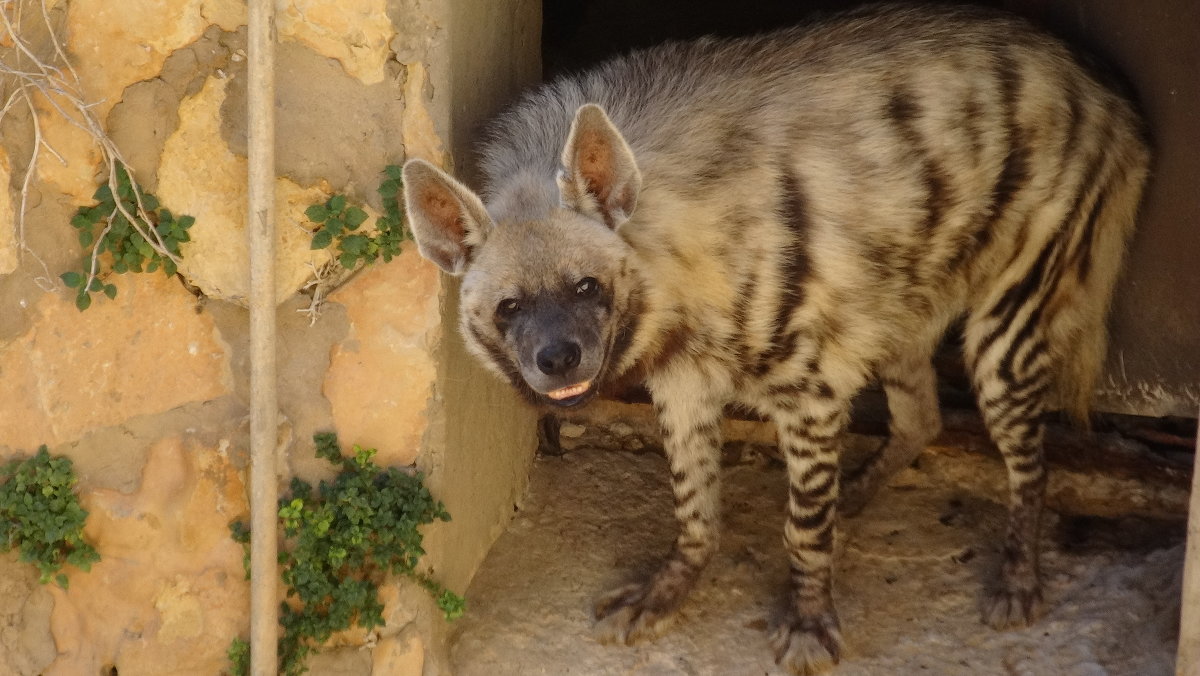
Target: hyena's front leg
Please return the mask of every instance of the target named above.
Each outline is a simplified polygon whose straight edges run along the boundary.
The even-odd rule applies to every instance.
[[[698,381],[694,387],[652,388],[669,461],[676,517],[681,529],[671,552],[656,573],[647,581],[620,587],[602,596],[595,605],[596,637],[604,643],[630,643],[659,636],[666,630],[684,599],[717,549],[719,522],[719,475],[720,423],[725,401]]]
[[[832,565],[835,521],[839,482],[838,458],[841,435],[848,419],[848,402],[830,397],[805,396],[798,410],[773,413],[778,432],[780,449],[785,457],[789,482],[789,496],[784,538],[791,566],[792,595],[785,620],[772,636],[777,662],[798,676],[825,672],[839,661],[842,648],[840,629],[832,599]]]

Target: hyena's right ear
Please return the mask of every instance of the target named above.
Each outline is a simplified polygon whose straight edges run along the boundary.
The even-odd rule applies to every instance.
[[[563,169],[557,178],[563,205],[587,215],[601,219],[611,228],[616,228],[632,216],[641,186],[641,175],[630,147],[602,108],[594,104],[585,104],[577,110],[561,159]]]
[[[402,175],[406,210],[409,224],[421,254],[450,274],[461,275],[471,260],[474,250],[481,246],[493,224],[480,199],[466,186],[425,160],[413,159],[404,164]]]

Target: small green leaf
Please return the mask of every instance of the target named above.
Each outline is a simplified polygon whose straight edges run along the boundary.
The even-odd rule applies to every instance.
[[[93,199],[99,202],[104,203],[113,201],[113,195],[110,186],[107,184],[103,184],[93,193]]]
[[[347,269],[353,269],[358,259],[357,255],[346,251],[339,256],[339,260],[342,266]]]
[[[386,165],[384,172],[390,179],[397,181],[401,180],[402,176],[402,167],[399,165]]]
[[[82,210],[72,218],[70,222],[71,226],[77,229],[88,228],[92,225],[92,222]]]
[[[398,192],[398,185],[393,181],[385,181],[378,187],[378,192],[383,198],[388,199],[395,198]]]
[[[194,216],[188,215],[184,215],[179,218],[177,222],[180,229],[186,230],[194,224],[195,220]]]
[[[324,222],[329,216],[329,211],[324,205],[316,204],[309,207],[305,210],[305,215],[311,222],[318,223]]]
[[[60,573],[55,576],[55,580],[58,586],[64,590],[68,589],[69,585],[69,580],[65,574]]]
[[[333,235],[326,229],[322,229],[314,234],[311,245],[311,249],[315,250],[320,249],[327,248],[332,242]]]
[[[344,222],[339,218],[332,218],[325,222],[324,230],[329,232],[333,236],[340,235],[344,229]]]
[[[89,308],[91,303],[91,298],[88,292],[82,289],[76,297],[76,306],[81,312]]]
[[[103,282],[97,278],[93,278],[88,286],[88,292],[95,292],[103,290]]]
[[[367,215],[365,211],[358,207],[351,207],[345,211],[344,220],[349,229],[354,230],[367,219]]]
[[[143,193],[142,198],[142,205],[147,211],[154,212],[160,205],[158,199],[153,194],[147,193]]]
[[[132,239],[134,247],[143,257],[148,258],[154,255],[154,251],[153,248],[147,240],[140,235],[135,235]]]
[[[109,299],[115,299],[117,292],[117,287],[113,284],[109,283],[104,285],[103,292]]]
[[[369,238],[363,235],[350,235],[343,237],[339,244],[340,251],[358,254],[362,253],[366,248],[369,242]]]
[[[177,264],[173,260],[169,259],[163,259],[163,270],[167,276],[174,276],[177,272]]]
[[[74,271],[68,271],[59,276],[68,288],[77,288],[82,286],[84,281],[84,277],[81,273]]]
[[[345,208],[346,202],[346,196],[338,194],[331,197],[327,203],[329,211],[333,214],[338,214]]]

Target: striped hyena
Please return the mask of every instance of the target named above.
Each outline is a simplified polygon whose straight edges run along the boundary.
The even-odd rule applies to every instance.
[[[1043,488],[1042,413],[1056,406],[1082,418],[1106,347],[1105,315],[1148,170],[1148,146],[1134,109],[1063,45],[1019,19],[980,10],[908,8],[863,11],[754,38],[677,43],[630,54],[534,90],[494,123],[481,157],[487,187],[482,197],[424,161],[409,161],[404,171],[406,209],[421,252],[451,274],[461,275],[461,329],[469,349],[534,403],[576,407],[615,382],[644,382],[661,423],[680,531],[671,553],[654,576],[604,595],[595,606],[599,639],[624,643],[655,636],[665,628],[718,545],[719,421],[727,404],[745,405],[774,419],[790,485],[784,535],[792,571],[788,615],[772,638],[778,660],[796,674],[819,672],[839,660],[842,642],[831,596],[831,553],[839,486],[838,443],[853,395],[874,377],[883,383],[892,417],[890,439],[868,467],[846,483],[849,502],[862,503],[888,474],[909,463],[940,428],[930,355],[950,323],[962,319],[965,359],[986,424],[1008,467],[1010,515],[998,585],[983,614],[996,628],[1029,622],[1040,600],[1037,543]]]

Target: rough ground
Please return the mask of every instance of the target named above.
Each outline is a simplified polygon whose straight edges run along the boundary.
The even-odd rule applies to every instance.
[[[622,451],[612,437],[587,432],[565,456],[538,459],[526,504],[494,548],[467,593],[469,611],[457,625],[452,652],[456,674],[463,676],[632,674],[637,675],[777,675],[766,636],[779,614],[786,569],[781,539],[785,484],[782,465],[751,452],[729,460],[724,473],[725,526],[721,552],[707,570],[672,630],[657,642],[629,647],[602,646],[591,638],[591,600],[598,592],[648,572],[669,547],[674,534],[665,460],[657,453]],[[1029,629],[996,633],[978,621],[983,589],[997,564],[1004,517],[1003,506],[931,482],[918,468],[906,470],[858,518],[841,520],[835,593],[848,650],[837,675],[969,674],[1115,676],[1172,675],[1183,552],[1181,526],[1130,520],[1117,521],[1047,516],[1043,569],[1048,604],[1044,617]],[[870,438],[856,438],[858,448],[874,443]]]

